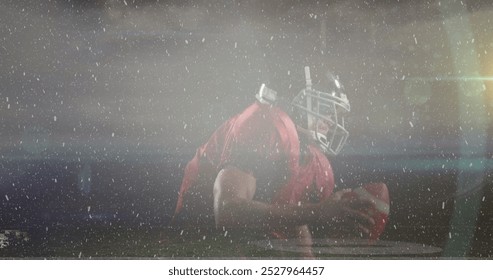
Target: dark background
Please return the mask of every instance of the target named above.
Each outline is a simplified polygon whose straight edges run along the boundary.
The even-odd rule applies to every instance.
[[[382,239],[423,243],[444,248],[444,257],[492,257],[493,211],[492,203],[493,173],[492,113],[493,107],[493,5],[486,1],[134,1],[3,1],[0,6],[0,229],[21,229],[29,231],[47,231],[55,227],[89,227],[95,225],[134,227],[165,227],[170,219],[185,164],[219,124],[251,103],[262,82],[276,90],[283,98],[290,99],[304,86],[303,66],[311,66],[314,81],[327,69],[339,74],[351,103],[351,115],[348,121],[350,138],[341,155],[332,160],[339,187],[352,187],[371,181],[387,181],[392,197],[390,221]]]

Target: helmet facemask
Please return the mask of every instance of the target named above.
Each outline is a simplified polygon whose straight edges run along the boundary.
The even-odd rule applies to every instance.
[[[332,155],[336,155],[340,152],[346,141],[349,134],[345,127],[344,118],[350,110],[349,102],[346,96],[342,91],[342,88],[337,78],[329,74],[326,75],[327,81],[324,91],[317,90],[312,88],[310,79],[309,68],[305,66],[305,72],[307,80],[307,86],[293,99],[292,104],[295,115],[295,120],[300,127],[308,131],[312,139],[315,140],[320,147],[324,152]],[[321,82],[319,89],[323,86]]]

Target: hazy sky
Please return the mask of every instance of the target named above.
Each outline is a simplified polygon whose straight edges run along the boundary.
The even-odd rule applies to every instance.
[[[404,1],[394,4],[386,4],[382,1],[320,1],[281,1],[275,5],[257,1],[186,1],[126,1],[32,1],[1,1],[0,10],[0,150],[7,154],[31,154],[54,153],[58,155],[121,153],[189,153],[205,140],[220,123],[252,102],[261,83],[266,83],[289,99],[304,86],[303,66],[311,66],[315,77],[328,70],[338,73],[345,86],[353,111],[349,121],[352,143],[370,143],[376,139],[383,143],[398,143],[424,135],[428,138],[446,138],[460,133],[460,91],[453,77],[464,76],[488,77],[493,75],[492,6],[481,1],[459,4],[453,1],[444,9],[445,1]],[[491,81],[482,79],[478,82],[467,81],[465,87],[485,96],[481,121],[491,123]],[[457,69],[457,53],[471,48],[478,62],[463,69]],[[451,32],[447,25],[458,22],[467,27]]]

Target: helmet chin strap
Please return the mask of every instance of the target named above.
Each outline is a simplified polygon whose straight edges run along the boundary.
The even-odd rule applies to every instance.
[[[311,130],[309,130],[298,125],[296,125],[297,130],[298,132],[303,134],[314,141],[314,142],[318,144],[318,146],[322,149],[324,153],[328,151],[327,142],[327,137],[321,133]],[[321,144],[324,143],[326,144]]]
[[[327,153],[328,151],[328,144],[326,135],[323,134],[315,131],[310,131],[313,139],[315,139],[315,140],[324,153]]]
[[[326,135],[323,134],[315,131],[312,131],[312,133],[313,137],[325,146],[327,146],[328,143]]]
[[[312,131],[305,128],[301,126],[297,125],[296,126],[297,131],[303,134],[311,139],[316,140],[318,139],[314,138],[313,137]]]

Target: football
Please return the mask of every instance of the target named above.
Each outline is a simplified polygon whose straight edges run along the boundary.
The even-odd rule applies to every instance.
[[[374,219],[375,223],[373,227],[370,231],[370,240],[377,240],[383,232],[388,219],[390,207],[390,202],[389,193],[387,187],[384,183],[371,183],[358,188],[352,190],[349,194],[353,197],[363,198],[371,200],[375,205],[372,209],[368,209],[368,214]]]

